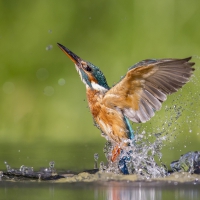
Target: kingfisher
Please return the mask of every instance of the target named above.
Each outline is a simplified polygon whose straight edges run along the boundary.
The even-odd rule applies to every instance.
[[[98,67],[89,62],[82,59],[70,50],[61,44],[57,43],[59,47],[74,63],[77,71],[82,81],[85,85],[88,104],[96,126],[101,132],[104,137],[112,143],[114,147],[112,151],[111,161],[114,162],[119,155],[121,151],[133,141],[134,141],[134,132],[130,124],[130,121],[137,123],[144,123],[151,119],[155,114],[155,112],[161,109],[162,102],[163,102],[167,99],[167,95],[171,94],[175,92],[188,82],[194,70],[192,66],[196,63],[190,61],[192,57],[188,57],[183,59],[165,58],[167,59],[147,59],[139,62],[129,68],[127,73],[121,79],[118,83],[111,87],[108,86],[105,76]]]

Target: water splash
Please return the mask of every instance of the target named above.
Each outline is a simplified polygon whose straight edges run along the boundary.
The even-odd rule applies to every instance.
[[[30,174],[28,175],[33,174],[33,167],[27,167],[23,165],[22,165],[19,170],[22,174],[23,175],[28,174]]]
[[[97,165],[98,167],[98,160],[99,156],[98,153],[95,153],[94,156],[94,169],[98,169]]]
[[[0,182],[2,179],[3,175],[3,171],[0,171]]]
[[[142,133],[138,134],[136,134],[134,145],[129,146],[122,150],[120,155],[116,161],[111,163],[110,158],[112,151],[109,150],[113,148],[112,143],[108,141],[105,146],[104,148],[104,152],[107,158],[109,158],[108,161],[108,165],[106,166],[100,166],[101,170],[101,171],[117,173],[130,174],[137,174],[142,176],[145,178],[152,178],[163,177],[167,175],[168,171],[166,167],[162,163],[161,159],[162,155],[160,152],[162,148],[162,140],[166,139],[163,137],[160,138],[156,138],[155,142],[153,143],[147,143],[143,141],[142,141],[146,133],[143,131]],[[155,160],[155,157],[157,157],[160,163],[160,165],[159,166]]]
[[[44,180],[49,179],[53,177],[54,179],[59,178],[61,177],[56,174],[55,163],[54,161],[50,161],[49,163],[49,167],[43,168],[36,172],[34,171],[33,167],[30,167],[23,165],[18,169],[16,169],[12,168],[5,160],[4,164],[6,165],[7,173],[2,173],[5,175],[13,176],[18,177],[20,176],[26,178],[35,178],[40,180]]]
[[[8,164],[5,160],[4,164],[6,165],[7,172],[11,172],[15,169],[12,169],[10,165],[8,165]]]
[[[156,125],[152,127],[149,127],[144,124],[136,128],[135,133],[135,137],[134,142],[130,141],[131,145],[127,147],[122,150],[120,155],[117,160],[113,164],[111,161],[113,146],[111,142],[107,141],[104,148],[104,152],[108,163],[106,166],[102,162],[100,166],[100,171],[109,172],[128,174],[138,174],[147,179],[151,178],[164,177],[168,174],[168,170],[162,160],[162,155],[161,151],[164,146],[168,143],[172,142],[176,139],[178,134],[183,132],[182,129],[183,125],[188,129],[188,133],[191,134],[193,130],[194,120],[191,120],[190,115],[184,114],[191,110],[195,110],[195,104],[191,102],[191,97],[196,95],[192,95],[189,91],[188,95],[182,95],[182,93],[178,93],[172,101],[172,106],[164,106],[164,118],[156,121]],[[155,118],[151,121],[155,120],[156,116]]]
[[[188,153],[181,156],[179,160],[175,161],[173,161],[170,165],[170,166],[174,172],[179,172],[186,171],[192,173],[200,173],[200,151],[196,151],[194,152],[188,152]]]
[[[55,164],[55,162],[54,161],[50,161],[49,164],[48,172],[54,174],[52,173],[56,173]]]

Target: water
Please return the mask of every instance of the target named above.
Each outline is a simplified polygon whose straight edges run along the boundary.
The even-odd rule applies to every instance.
[[[196,152],[188,152],[187,154],[181,155],[180,159],[176,161],[173,161],[170,165],[174,172],[175,171],[187,171],[191,173],[196,173],[200,174],[200,152],[198,151],[194,151]]]
[[[167,174],[167,170],[164,165],[159,167],[154,158],[156,155],[161,157],[160,148],[161,150],[161,144],[160,144],[162,140],[156,140],[153,144],[149,143],[150,144],[142,143],[136,144],[136,143],[132,146],[123,149],[119,157],[114,163],[110,161],[110,159],[112,152],[112,144],[109,142],[107,142],[104,149],[104,153],[105,153],[108,160],[108,165],[106,166],[101,166],[102,171],[109,172],[128,174],[138,174],[142,176],[147,179],[150,178],[163,177]],[[143,137],[136,137],[136,142],[141,141],[138,139]]]
[[[74,200],[78,199],[97,200],[103,199],[108,200],[114,200],[118,199],[129,200],[166,200],[170,199],[177,200],[199,200],[200,192],[200,185],[198,184],[195,185],[191,183],[187,184],[174,183],[166,182],[136,182],[132,183],[111,181],[113,182],[107,182],[99,183],[101,182],[89,183],[64,183],[60,184],[43,182],[17,182],[19,183],[11,182],[0,182],[0,195],[1,199],[10,199],[8,200],[17,199],[23,200],[27,199],[31,200],[40,199],[65,199]]]
[[[141,176],[140,173],[125,175],[120,174],[118,166],[113,166],[114,173],[107,165],[100,161],[99,154],[95,153],[94,155],[94,167],[95,169],[98,165],[101,171],[94,174],[89,171],[91,173],[83,172],[79,174],[67,171],[66,173],[62,172],[56,167],[59,162],[49,161],[47,166],[35,171],[34,168],[23,165],[13,169],[11,162],[5,162],[4,164],[8,172],[12,172],[15,170],[25,175],[22,177],[10,177],[8,178],[2,177],[2,172],[0,173],[1,177],[0,186],[0,195],[1,199],[18,199],[22,200],[28,198],[29,200],[40,199],[84,199],[93,199],[97,200],[101,199],[112,200],[120,199],[127,200],[160,200],[158,199],[166,200],[170,199],[179,200],[195,200],[199,199],[200,193],[200,175],[196,175],[188,173],[173,173],[172,175],[153,179],[148,174]],[[47,176],[55,177],[55,179],[43,179],[43,177],[38,175],[43,173]],[[34,177],[24,179],[29,174],[33,174],[34,171],[39,177],[33,178]],[[110,144],[106,142],[106,147],[104,151],[111,148]],[[21,153],[25,150],[21,147],[20,152],[18,149],[18,153]],[[147,148],[152,147],[151,143],[145,147]],[[148,178],[144,181],[143,177],[147,176]],[[142,150],[139,148],[138,156]],[[61,176],[57,178],[57,173],[61,175]],[[141,138],[145,137],[145,132]],[[37,167],[41,166],[38,162]],[[91,154],[90,160],[92,160],[92,156]],[[154,159],[151,163],[155,163]],[[70,154],[72,156],[73,150]]]
[[[140,200],[157,200],[161,199],[166,200],[170,198],[176,200],[188,200],[186,199],[195,200],[199,199],[200,191],[200,175],[191,174],[186,172],[177,172],[170,175],[170,176],[153,179],[144,180],[142,177],[136,174],[126,175],[102,171],[90,170],[76,174],[72,172],[61,172],[56,169],[56,164],[54,161],[50,161],[48,166],[41,169],[35,172],[32,167],[22,166],[18,169],[13,169],[6,161],[5,164],[8,173],[3,176],[3,172],[0,172],[0,195],[1,199],[21,199],[19,200],[28,199],[64,199],[94,199],[96,200],[101,199],[114,200],[118,199],[129,200],[135,199]],[[94,154],[95,165],[98,160],[98,155]],[[15,174],[15,176],[11,176],[11,174]]]

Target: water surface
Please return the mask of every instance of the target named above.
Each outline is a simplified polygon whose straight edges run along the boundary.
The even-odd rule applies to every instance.
[[[114,200],[120,199],[127,200],[160,200],[158,199],[167,200],[171,199],[176,200],[182,199],[180,200],[199,200],[200,192],[200,184],[188,183],[166,182],[161,182],[157,181],[153,182],[121,182],[113,181],[105,182],[85,183],[81,182],[77,183],[70,183],[38,182],[8,182],[2,181],[0,184],[0,193],[1,199],[18,199],[22,200],[27,199],[31,200],[38,199],[73,199],[71,200],[80,199],[84,199],[91,200],[89,199],[101,200],[99,199]]]

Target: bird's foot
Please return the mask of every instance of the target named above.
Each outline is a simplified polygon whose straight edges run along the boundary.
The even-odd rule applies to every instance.
[[[121,150],[120,145],[119,147],[118,145],[114,147],[112,151],[112,154],[111,161],[114,162],[120,154],[121,152]]]

